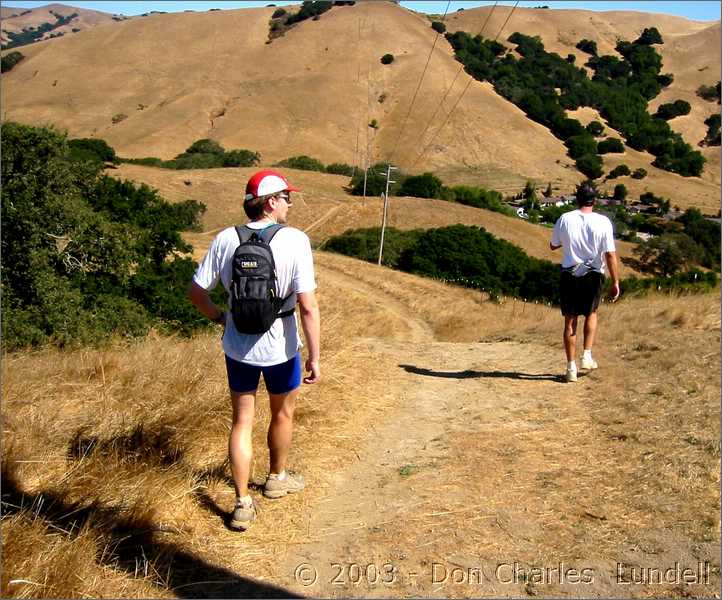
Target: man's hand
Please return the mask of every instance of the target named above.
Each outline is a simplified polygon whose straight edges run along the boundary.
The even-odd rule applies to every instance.
[[[309,372],[309,376],[303,378],[303,382],[307,384],[313,384],[318,382],[321,378],[320,365],[319,360],[313,360],[309,358],[305,364],[305,369]]]
[[[620,289],[620,285],[618,281],[614,281],[610,287],[609,294],[610,297],[612,302],[614,302],[619,298],[621,290]]]

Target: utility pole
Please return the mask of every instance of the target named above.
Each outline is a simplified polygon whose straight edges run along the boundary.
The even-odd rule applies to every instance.
[[[386,181],[386,186],[384,196],[383,195],[384,201],[382,223],[380,244],[378,261],[378,265],[381,265],[382,258],[386,224],[387,220],[389,184],[396,182],[390,180],[390,174],[391,170],[396,168],[389,164],[387,168]]]
[[[363,193],[363,197],[365,200],[366,195],[367,183],[367,174],[368,172],[367,155],[364,159],[364,174]]]

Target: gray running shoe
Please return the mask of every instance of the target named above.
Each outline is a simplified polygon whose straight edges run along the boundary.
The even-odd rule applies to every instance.
[[[279,479],[277,474],[269,474],[265,483],[263,492],[264,496],[273,499],[282,497],[290,493],[294,493],[302,491],[305,486],[305,482],[303,476],[287,470],[285,479]]]
[[[246,507],[237,503],[230,520],[229,526],[233,529],[244,531],[249,528],[251,522],[256,519],[256,511],[255,504],[252,500],[250,506]]]

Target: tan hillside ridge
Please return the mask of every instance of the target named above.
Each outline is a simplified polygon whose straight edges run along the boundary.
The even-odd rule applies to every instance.
[[[8,74],[2,92],[3,118],[34,123],[53,123],[75,136],[96,136],[107,140],[123,156],[172,158],[197,139],[210,136],[227,148],[242,147],[257,150],[270,162],[297,154],[309,154],[325,162],[357,162],[357,140],[362,152],[368,142],[373,161],[392,151],[435,35],[427,19],[393,4],[373,2],[334,8],[317,21],[305,21],[271,44],[266,44],[271,8],[188,14],[168,14],[113,24],[113,29],[96,29],[81,36],[32,45],[22,66]],[[523,113],[493,92],[488,84],[474,82],[419,170],[460,164],[489,165],[524,178],[559,181],[571,186],[582,178],[577,171],[564,168],[566,148],[544,128],[527,120]],[[418,137],[459,68],[447,44],[439,43],[398,149],[398,162],[404,166],[417,158]],[[389,52],[397,58],[390,66],[380,65],[380,55]],[[372,118],[380,123],[378,132],[366,127]],[[448,110],[457,97],[452,93],[447,100]],[[465,85],[469,77],[462,75],[456,85]],[[113,116],[128,115],[114,125]]]
[[[261,152],[265,164],[302,153],[329,162],[360,163],[368,143],[372,160],[380,160],[396,150],[394,161],[408,169],[442,122],[470,78],[462,72],[422,142],[418,138],[459,69],[448,44],[440,38],[402,137],[398,138],[435,35],[428,18],[390,3],[374,2],[330,9],[319,21],[305,21],[271,43],[266,45],[271,8],[161,15],[113,24],[113,29],[97,28],[78,37],[57,39],[26,47],[27,59],[4,77],[2,93],[3,118],[66,127],[71,136],[98,136],[108,141],[121,156],[172,158],[198,139],[210,136],[227,148],[246,148]],[[459,183],[482,185],[510,194],[520,190],[527,178],[565,193],[584,177],[574,167],[561,141],[494,92],[489,83],[474,82],[414,172],[433,170],[449,185]],[[625,35],[655,19],[664,36],[703,34],[710,24],[641,13],[597,13],[586,11],[516,9],[500,40],[519,28],[531,34],[539,33],[551,49],[573,51],[578,37],[592,37],[603,14],[610,45],[617,30]],[[658,173],[664,189],[675,189],[673,204],[711,206],[719,200],[719,170],[714,168],[714,150],[702,150],[711,157],[710,170],[697,180],[659,171],[645,183],[654,190]],[[708,79],[719,61],[718,50],[711,50],[710,68],[700,74],[686,64],[697,61],[693,46],[682,44],[678,50],[678,67]],[[457,21],[471,31],[481,28],[486,9],[473,9],[447,16],[450,30]],[[496,35],[507,14],[499,6],[487,28]],[[706,105],[692,114],[698,131],[710,107]],[[388,51],[397,58],[390,66],[381,65],[378,58]],[[380,123],[377,131],[366,126],[373,118]]]
[[[23,9],[7,7],[3,7],[0,16],[2,20],[1,28],[3,32],[0,37],[3,43],[10,41],[4,31],[19,33],[26,27],[37,27],[44,23],[55,24],[56,18],[50,11],[63,16],[67,16],[76,13],[77,17],[73,18],[69,23],[45,33],[43,39],[48,39],[50,35],[57,33],[68,35],[79,33],[71,30],[76,29],[85,30],[101,24],[114,23],[112,14],[94,10],[79,8],[57,3],[31,9]],[[28,14],[20,14],[30,10]],[[11,17],[14,13],[17,17]],[[24,54],[25,46],[22,46]]]
[[[191,198],[207,205],[207,211],[202,218],[203,233],[185,233],[184,237],[194,246],[194,258],[200,260],[215,234],[223,228],[245,221],[241,203],[241,192],[249,176],[258,169],[251,168],[178,171],[124,164],[117,169],[106,171],[112,176],[146,184],[158,190],[162,197],[174,203]],[[294,195],[293,224],[307,232],[313,243],[318,245],[332,236],[341,234],[347,230],[380,226],[383,202],[377,197],[361,198],[347,194],[343,189],[349,178],[308,171],[281,169],[302,192]],[[402,230],[434,228],[457,224],[482,226],[491,234],[515,244],[532,256],[556,262],[561,260],[561,254],[550,250],[551,229],[494,212],[444,201],[404,197],[392,197],[388,214],[388,225]],[[632,257],[633,244],[617,240],[619,257]],[[620,272],[622,277],[640,274],[621,263]]]

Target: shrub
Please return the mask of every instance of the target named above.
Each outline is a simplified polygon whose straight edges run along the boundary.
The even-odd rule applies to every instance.
[[[421,175],[408,177],[401,186],[396,195],[405,196],[411,196],[421,198],[439,198],[441,192],[442,184],[441,180],[428,171]]]
[[[326,172],[330,174],[344,175],[349,177],[353,176],[354,172],[354,168],[350,165],[343,163],[333,163],[326,166]]]
[[[379,227],[363,229],[349,230],[338,236],[332,237],[323,244],[321,249],[342,254],[370,262],[376,263],[378,259],[381,232]],[[387,227],[385,231],[384,248],[382,264],[394,268],[398,268],[400,255],[414,243],[423,232],[422,230],[402,231],[392,227]]]
[[[703,145],[714,146],[720,146],[720,113],[715,113],[706,119],[704,123],[708,126],[708,130],[706,134],[705,138],[702,142]]]
[[[480,187],[468,186],[455,186],[449,189],[449,199],[457,202],[461,204],[472,206],[478,208],[489,210],[510,216],[515,216],[515,211],[503,202],[503,198],[500,192],[493,190],[488,190]]]
[[[298,13],[288,16],[285,21],[286,26],[291,25],[313,17],[319,16],[330,9],[333,4],[331,1],[312,1],[304,0]]]
[[[96,162],[73,162],[65,136],[51,129],[37,128],[7,122],[2,124],[2,216],[3,346],[8,350],[50,342],[58,345],[99,344],[110,335],[136,336],[144,334],[150,326],[187,332],[205,323],[201,316],[188,314],[185,290],[195,266],[194,261],[178,256],[193,249],[181,239],[180,230],[199,227],[199,217],[205,207],[193,200],[169,205],[151,188],[101,175],[102,165]],[[150,298],[164,298],[163,302],[150,302]]]
[[[271,19],[276,19],[286,15],[287,11],[283,8],[277,8],[273,13]]]
[[[84,160],[88,160],[101,163],[106,162],[111,162],[115,164],[120,162],[113,148],[108,145],[104,140],[95,138],[80,138],[68,140],[68,144],[70,151],[69,155],[71,159],[78,161]]]
[[[632,178],[637,179],[642,179],[647,176],[647,172],[646,169],[642,168],[637,168],[631,175]]]
[[[116,124],[121,122],[126,119],[127,119],[128,115],[123,113],[118,113],[114,115],[113,116],[111,120],[113,124]]]
[[[225,151],[219,143],[213,140],[205,138],[193,142],[183,153],[175,158],[179,158],[184,155],[191,154],[210,154],[223,155]]]
[[[582,39],[576,44],[576,48],[584,52],[592,55],[597,57],[598,50],[596,42],[591,40],[586,39]]]
[[[678,116],[689,114],[691,107],[689,103],[683,100],[677,100],[672,103],[663,104],[659,106],[655,115],[654,116],[665,120],[669,120]]]
[[[596,137],[600,136],[603,133],[604,129],[603,125],[597,121],[592,121],[586,126],[586,130],[592,135]]]
[[[244,149],[229,150],[223,155],[222,166],[225,167],[244,167],[259,166],[261,157],[259,153]]]
[[[18,63],[24,58],[24,55],[18,51],[13,51],[3,56],[0,60],[0,72],[8,72]]]
[[[615,184],[613,197],[615,200],[622,201],[626,200],[627,194],[628,196],[628,191],[625,185],[620,183],[616,185]]]
[[[439,34],[443,34],[446,30],[446,26],[443,22],[439,21],[432,21],[431,26],[431,28]]]
[[[589,178],[594,179],[601,177],[603,173],[603,164],[601,158],[595,154],[586,154],[576,159],[576,165],[578,170]]]
[[[325,166],[318,160],[305,155],[301,155],[288,158],[278,162],[275,166],[304,170],[324,172],[326,171]]]
[[[387,65],[391,64],[394,60],[394,55],[388,53],[384,55],[383,55],[380,60],[382,64]]]
[[[635,42],[635,44],[649,45],[656,44],[663,44],[663,40],[660,33],[654,26],[650,28],[645,28],[639,38]]]
[[[714,101],[716,100],[719,105],[720,101],[720,83],[719,80],[715,86],[701,85],[696,92],[698,96],[708,101]]]
[[[573,136],[565,141],[565,145],[569,148],[569,156],[575,159],[588,154],[596,154],[598,147],[597,143],[589,133],[582,134]]]
[[[382,162],[374,165],[368,169],[366,176],[366,196],[378,196],[385,192],[386,186],[386,175],[388,164]],[[359,169],[353,177],[351,181],[351,194],[359,196],[363,195],[364,185],[364,171]],[[396,195],[397,191],[400,187],[402,181],[405,179],[404,174],[397,170],[394,174],[395,183],[391,184],[389,188],[389,195]]]
[[[621,153],[625,152],[623,143],[619,139],[615,138],[609,138],[602,141],[598,144],[598,154],[617,153]]]
[[[631,174],[629,167],[625,164],[621,164],[614,168],[610,172],[607,177],[607,179],[613,179],[622,176],[627,176]]]
[[[379,124],[377,120],[375,118],[371,120],[368,125],[370,128],[377,129],[379,128]]]

